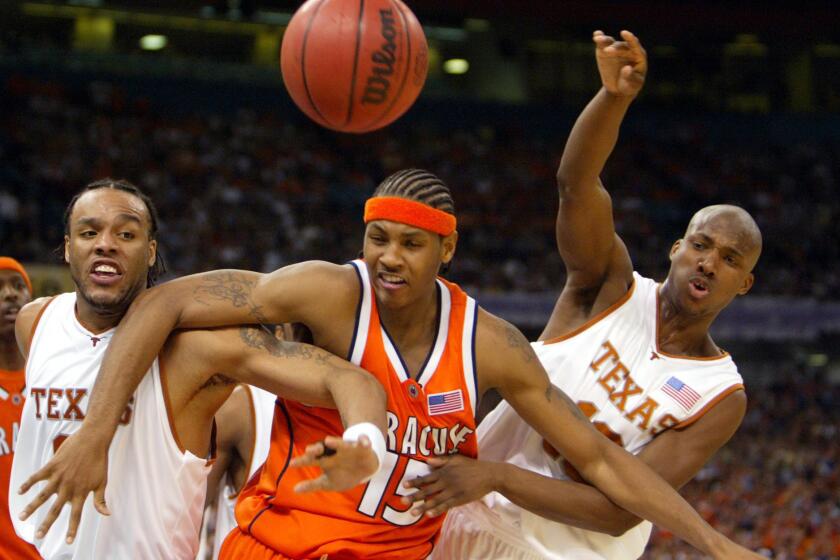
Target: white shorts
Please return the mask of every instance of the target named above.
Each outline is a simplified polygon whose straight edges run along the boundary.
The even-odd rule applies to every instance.
[[[497,515],[489,510],[480,500],[454,509],[448,513],[441,532],[441,536],[429,559],[434,560],[544,560],[543,556],[534,551],[527,543],[517,538],[510,529],[492,519]]]

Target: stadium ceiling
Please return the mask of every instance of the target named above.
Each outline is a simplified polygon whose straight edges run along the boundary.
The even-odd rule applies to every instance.
[[[590,0],[520,0],[406,0],[407,5],[426,23],[454,23],[469,18],[484,18],[513,25],[549,31],[553,28],[624,28],[676,31],[693,34],[701,30],[718,32],[769,31],[783,35],[805,35],[820,32],[826,35],[824,39],[837,38],[837,1],[772,2],[753,0],[730,1],[726,0],[693,0],[673,1],[615,0],[594,2]],[[150,11],[182,15],[213,15],[223,17],[234,9],[238,18],[245,19],[271,12],[290,14],[303,3],[298,0],[132,0],[41,0],[48,4],[114,8],[131,11]]]

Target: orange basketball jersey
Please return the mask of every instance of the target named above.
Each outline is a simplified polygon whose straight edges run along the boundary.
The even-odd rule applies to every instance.
[[[380,322],[374,294],[365,263],[353,260],[362,288],[349,360],[372,373],[383,385],[388,397],[388,417],[387,451],[381,470],[367,483],[344,493],[295,494],[293,488],[299,481],[319,476],[319,468],[286,469],[290,458],[301,454],[308,444],[344,432],[338,412],[281,400],[275,415],[269,457],[261,471],[243,491],[235,510],[238,526],[244,532],[286,556],[297,559],[323,557],[349,559],[424,559],[431,551],[444,519],[413,516],[399,498],[407,494],[401,483],[428,472],[427,458],[455,453],[477,456],[474,414],[477,390],[474,357],[477,305],[460,288],[439,278],[437,284],[439,319],[435,341],[416,380],[408,376],[400,354]]]
[[[41,559],[34,547],[17,536],[10,516],[8,496],[12,464],[24,401],[25,377],[24,371],[10,371],[0,369],[0,544],[0,560]]]

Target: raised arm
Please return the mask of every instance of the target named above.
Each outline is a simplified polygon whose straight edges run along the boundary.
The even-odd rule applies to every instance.
[[[577,316],[579,307],[595,313],[610,305],[624,293],[632,280],[632,265],[624,245],[616,235],[610,197],[601,182],[599,176],[616,143],[620,125],[629,106],[642,87],[647,69],[646,53],[634,35],[626,31],[622,32],[623,41],[617,41],[597,30],[592,37],[596,47],[596,58],[603,87],[586,107],[577,120],[568,138],[557,174],[559,205],[556,224],[557,245],[567,271],[566,287],[558,303],[559,309],[552,316],[542,338],[549,338],[561,334],[570,327],[569,320]],[[614,282],[616,287],[602,295],[601,288],[606,282]],[[580,317],[581,322],[589,317]]]
[[[565,394],[553,387],[528,342],[516,328],[484,312],[480,317],[476,354],[479,358],[478,366],[480,390],[495,387],[525,421],[533,427],[576,468],[584,479],[596,486],[611,500],[623,508],[668,529],[700,550],[717,558],[732,557],[760,558],[739,547],[715,531],[681,498],[677,492],[641,461],[600,434]]]

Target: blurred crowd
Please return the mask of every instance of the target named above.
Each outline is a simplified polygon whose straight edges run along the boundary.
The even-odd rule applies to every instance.
[[[314,258],[343,262],[357,256],[361,243],[363,204],[380,179],[403,167],[424,167],[439,175],[453,190],[462,238],[450,277],[469,288],[485,291],[556,290],[563,281],[562,265],[556,253],[553,232],[557,199],[554,176],[570,121],[538,132],[524,122],[454,126],[444,119],[411,119],[378,133],[360,136],[332,134],[292,115],[246,108],[226,113],[190,112],[190,92],[186,90],[177,115],[110,82],[93,82],[74,88],[63,83],[13,76],[3,82],[0,115],[0,240],[5,252],[29,262],[48,262],[62,238],[61,213],[74,192],[91,180],[107,176],[129,179],[150,192],[162,216],[161,245],[172,275],[223,267],[270,270],[287,263]],[[832,298],[840,279],[840,212],[840,198],[833,195],[840,177],[840,141],[778,144],[757,135],[730,141],[717,135],[697,116],[682,120],[664,119],[662,126],[627,127],[602,179],[613,197],[617,226],[641,272],[661,279],[668,270],[667,252],[695,210],[708,203],[735,202],[752,211],[765,235],[765,247],[754,292]],[[637,108],[636,122],[644,122],[646,108]]]
[[[700,472],[682,491],[683,496],[714,526],[739,542],[778,560],[826,560],[840,558],[840,386],[791,367],[787,375],[768,387],[747,387],[749,406],[744,421],[735,436]],[[687,560],[702,557],[687,545],[666,532],[655,530],[645,558],[652,560]]]
[[[225,113],[191,112],[188,91],[178,113],[162,109],[147,97],[133,96],[110,82],[93,82],[75,89],[62,82],[16,76],[0,82],[0,245],[4,252],[27,262],[60,262],[53,251],[62,241],[62,215],[71,196],[89,181],[108,176],[128,179],[148,191],[161,212],[161,247],[172,276],[224,266],[269,271],[288,263],[315,258],[340,262],[354,258],[362,247],[362,206],[380,179],[404,167],[423,167],[439,175],[453,189],[461,236],[451,279],[483,292],[558,290],[564,275],[553,239],[557,199],[554,176],[571,118],[537,132],[523,122],[454,126],[445,119],[409,120],[385,131],[362,136],[330,134],[296,116],[245,108]],[[840,141],[781,142],[747,132],[729,139],[710,130],[703,118],[696,116],[662,120],[658,126],[628,126],[602,178],[613,198],[617,226],[642,274],[660,278],[667,272],[667,253],[695,210],[709,203],[735,202],[754,214],[764,234],[765,247],[754,292],[835,299],[840,279],[840,198],[834,195],[840,180]],[[840,393],[837,386],[801,375],[778,385],[750,389],[750,409],[736,438],[685,488],[685,495],[713,525],[746,544],[772,552],[776,558],[840,558]],[[692,551],[666,533],[656,531],[647,558],[692,559]]]

